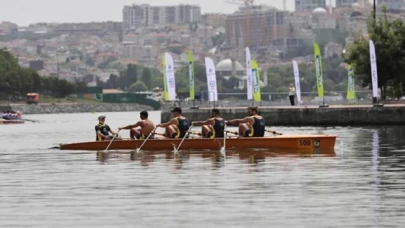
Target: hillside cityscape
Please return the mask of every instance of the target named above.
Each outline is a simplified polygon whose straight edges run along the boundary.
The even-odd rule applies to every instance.
[[[337,0],[334,8],[326,0],[295,0],[295,12],[264,5],[257,5],[252,1],[235,1],[229,1],[229,4],[240,4],[239,10],[231,14],[202,14],[199,5],[163,5],[137,4],[122,6],[122,21],[115,21],[84,23],[38,23],[23,27],[8,21],[0,22],[0,47],[8,51],[16,57],[20,66],[34,70],[42,77],[51,76],[74,83],[80,81],[91,87],[97,86],[116,91],[145,91],[149,91],[162,86],[161,71],[162,53],[169,52],[173,57],[177,76],[187,64],[187,50],[192,49],[196,63],[203,65],[204,57],[211,57],[216,65],[217,76],[226,80],[222,92],[236,92],[243,91],[245,78],[244,47],[250,47],[253,59],[257,60],[262,73],[261,86],[264,92],[288,92],[288,85],[292,80],[292,70],[282,70],[291,67],[291,60],[295,60],[300,64],[307,65],[313,72],[313,42],[319,43],[325,64],[329,64],[328,59],[333,66],[329,72],[325,72],[325,88],[334,91],[344,91],[347,86],[347,65],[342,58],[344,47],[358,35],[367,36],[367,22],[373,10],[373,6],[368,0]],[[388,18],[403,18],[402,10],[404,3],[398,1],[376,0],[377,17],[382,15],[382,7],[386,7]],[[118,82],[120,76],[127,74],[131,69],[134,75],[134,80]],[[314,77],[302,91],[313,92]],[[142,85],[133,86],[139,80],[143,81]],[[205,90],[197,86],[196,91]]]

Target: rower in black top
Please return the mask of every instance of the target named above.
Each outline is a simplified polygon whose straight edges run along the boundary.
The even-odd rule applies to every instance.
[[[201,126],[201,135],[206,138],[222,138],[224,137],[224,133],[225,121],[220,115],[220,113],[218,109],[212,109],[211,116],[212,118],[209,119],[205,121],[195,121],[191,123],[195,126]]]
[[[99,123],[95,126],[96,136],[96,141],[111,140],[115,134],[116,136],[117,134],[117,133],[110,129],[109,125],[105,124],[106,115],[101,115],[98,117]],[[111,132],[111,136],[110,134]]]
[[[182,111],[181,108],[177,107],[172,110],[173,117],[169,122],[156,125],[159,127],[165,128],[166,129],[165,133],[165,137],[172,138],[183,138],[187,132],[190,126],[189,125],[189,121],[182,115]]]
[[[258,115],[258,111],[257,107],[249,107],[248,110],[248,116],[243,119],[236,119],[229,121],[225,122],[230,125],[235,124],[239,124],[239,136],[248,137],[264,137],[265,131],[265,121],[262,116]]]

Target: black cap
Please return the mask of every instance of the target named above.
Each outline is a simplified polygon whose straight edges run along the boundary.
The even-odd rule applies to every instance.
[[[178,107],[174,107],[176,108],[173,108],[171,112],[178,112],[180,115],[182,113],[182,109]]]

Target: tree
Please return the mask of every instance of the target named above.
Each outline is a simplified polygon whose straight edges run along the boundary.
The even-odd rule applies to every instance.
[[[375,21],[370,17],[368,21],[368,27],[369,39],[358,34],[353,43],[348,46],[345,58],[348,63],[352,63],[357,76],[364,87],[371,86],[371,69],[369,53],[369,43],[368,39],[372,40],[374,42],[377,62],[378,86],[381,92],[381,98],[385,100],[389,91],[394,96],[398,98],[404,94],[405,80],[405,26],[404,21],[400,19],[390,20],[387,17],[386,12],[384,12],[384,16]]]
[[[148,91],[148,90],[144,82],[140,81],[136,81],[138,82],[133,83],[130,88],[130,91],[133,92],[141,92]]]
[[[142,75],[141,79],[144,83],[148,89],[151,89],[151,82],[152,78],[150,77],[152,77],[151,72],[149,68],[146,67],[144,68],[143,69]]]

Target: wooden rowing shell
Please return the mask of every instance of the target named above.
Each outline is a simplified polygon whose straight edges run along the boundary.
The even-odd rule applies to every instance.
[[[26,122],[23,120],[16,120],[18,119],[14,120],[10,120],[0,119],[0,124],[23,124]]]
[[[265,149],[298,150],[313,150],[317,149],[324,150],[334,150],[336,140],[336,136],[332,135],[279,135],[281,136],[266,137],[232,138],[226,139],[226,149]],[[197,139],[185,139],[180,149],[185,150],[219,150],[223,145],[224,140],[220,138],[214,139],[199,138]],[[150,139],[143,145],[142,150],[153,151],[172,150],[179,145],[182,139]],[[65,150],[81,150],[96,151],[105,150],[110,142],[111,141],[93,141],[91,142],[83,142],[67,144],[61,144],[58,149]],[[121,140],[113,141],[108,150],[134,150],[140,147],[144,140],[133,140],[125,139]]]

